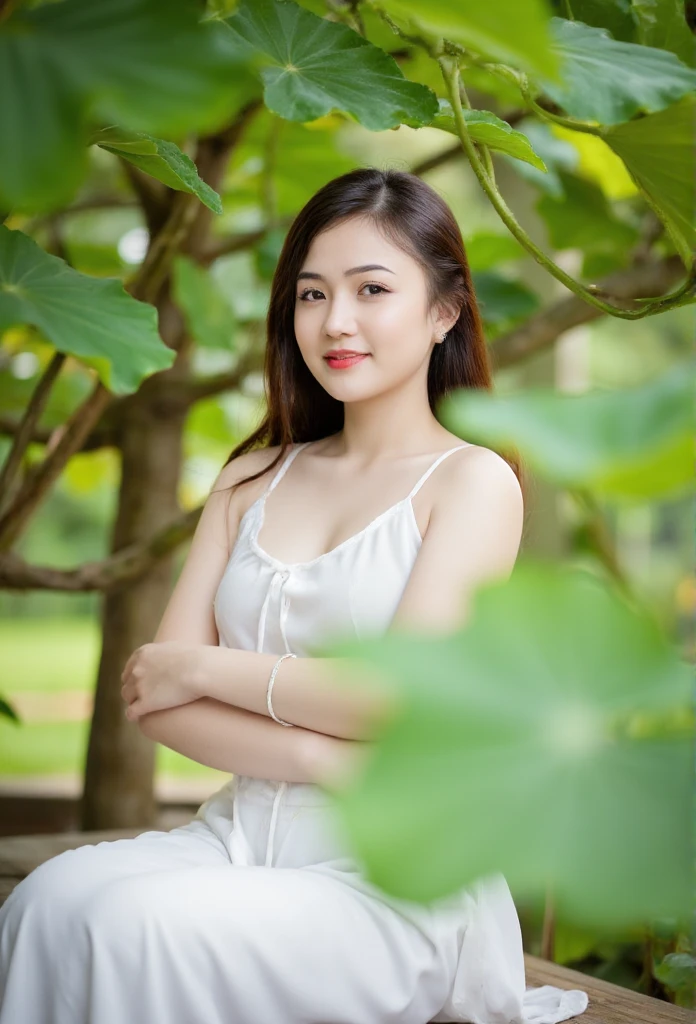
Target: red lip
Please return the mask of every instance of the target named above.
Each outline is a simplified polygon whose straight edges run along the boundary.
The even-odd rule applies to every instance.
[[[363,361],[369,356],[369,353],[351,353],[344,356],[326,355],[324,358],[330,368],[339,370],[346,369]]]
[[[353,350],[341,349],[339,350],[331,350],[325,354],[324,358],[332,358],[337,357],[365,355],[368,353],[360,352]]]

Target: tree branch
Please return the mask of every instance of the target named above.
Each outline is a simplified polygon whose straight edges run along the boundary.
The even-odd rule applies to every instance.
[[[515,364],[554,343],[561,334],[577,325],[589,323],[604,315],[603,311],[588,304],[576,295],[571,295],[540,311],[520,326],[499,336],[491,343],[490,348],[493,364],[497,369]],[[599,288],[619,300],[628,301],[645,296],[658,296],[667,292],[684,274],[683,264],[678,256],[672,255],[661,260],[648,263],[640,262],[629,268],[612,273],[603,279]]]
[[[0,551],[6,551],[17,539],[65,466],[69,458],[80,449],[92,428],[112,399],[111,393],[99,382],[85,401],[73,414],[65,425],[54,430],[47,446],[44,460],[28,473],[18,493],[9,508],[0,519]]]
[[[66,357],[63,352],[55,352],[33,392],[26,410],[15,431],[13,443],[0,473],[0,510],[9,500],[14,481],[27,448],[31,442],[39,419],[47,402],[52,388]]]
[[[9,590],[49,590],[67,592],[106,591],[132,583],[153,569],[156,563],[168,555],[193,535],[203,509],[203,505],[183,514],[146,541],[128,546],[102,561],[87,563],[74,570],[62,570],[44,566],[30,565],[14,552],[0,553],[0,586]]]

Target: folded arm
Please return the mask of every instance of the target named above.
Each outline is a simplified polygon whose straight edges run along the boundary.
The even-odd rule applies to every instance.
[[[225,772],[281,781],[315,783],[329,780],[335,767],[338,772],[343,762],[350,763],[352,742],[324,736],[302,728],[286,728],[266,717],[205,697],[184,705],[146,714],[138,720],[139,729],[147,736],[199,763]]]
[[[490,449],[476,446],[463,452],[460,460],[451,459],[451,471],[433,505],[429,526],[389,629],[425,634],[449,633],[465,626],[474,592],[484,582],[510,576],[522,538],[523,502],[520,484],[508,463]],[[367,741],[396,708],[397,691],[364,664],[359,666],[342,659],[298,658],[284,660],[278,669],[272,695],[273,710],[279,718],[325,735]],[[211,648],[201,652],[200,694],[269,717],[266,704],[267,681],[279,656],[243,650]]]

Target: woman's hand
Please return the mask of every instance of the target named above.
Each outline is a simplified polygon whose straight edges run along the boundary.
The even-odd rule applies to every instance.
[[[143,644],[133,652],[127,662],[121,676],[122,682],[121,695],[128,706],[126,710],[126,717],[133,722],[146,713],[178,706],[194,701],[202,695],[200,687],[205,647],[190,646],[175,640]]]

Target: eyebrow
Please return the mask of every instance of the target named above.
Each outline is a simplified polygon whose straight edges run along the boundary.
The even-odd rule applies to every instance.
[[[352,268],[344,272],[344,276],[376,270],[382,270],[393,274],[395,272],[388,268],[377,264],[369,264]],[[314,279],[325,280],[321,274],[309,271],[304,271],[298,274],[297,280],[306,279]]]

